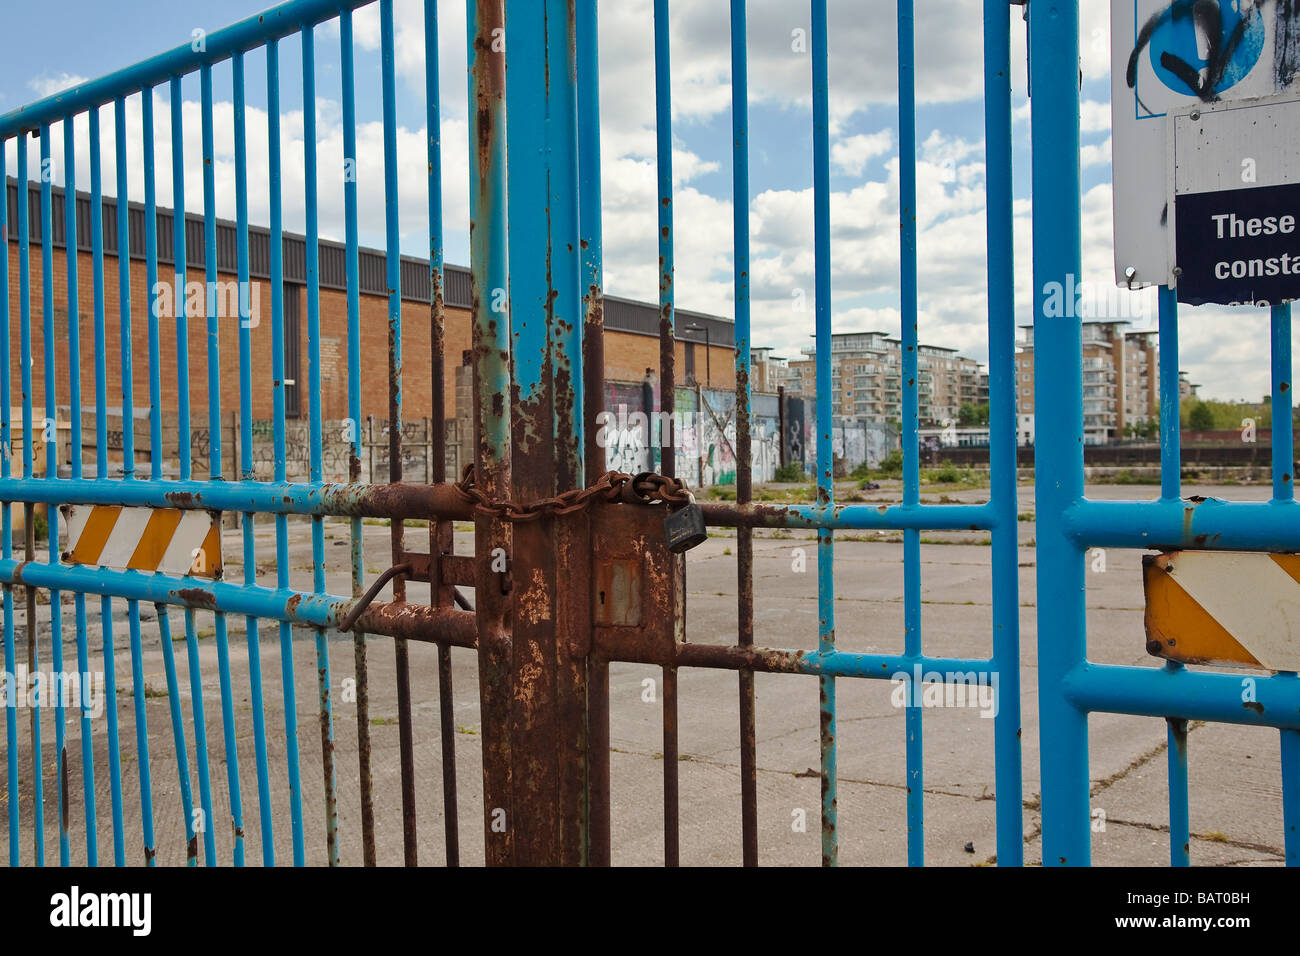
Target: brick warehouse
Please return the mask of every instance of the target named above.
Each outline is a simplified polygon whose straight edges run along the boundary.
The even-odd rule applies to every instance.
[[[319,256],[322,419],[329,423],[347,418],[347,304],[344,244],[321,239]],[[430,277],[427,259],[401,257],[403,348],[403,421],[408,422],[430,415],[433,384],[430,373]],[[359,256],[362,416],[385,420],[388,412],[386,263],[383,251],[362,248]],[[610,382],[641,382],[647,367],[658,368],[658,306],[609,296],[605,297],[605,375]],[[307,420],[307,334],[304,236],[286,232],[283,237],[286,407],[288,419]],[[136,447],[142,460],[148,457],[149,358],[144,205],[129,203],[131,350]],[[270,232],[264,227],[249,226],[250,299],[259,306],[252,330],[252,415],[255,421],[272,419]],[[87,443],[93,442],[94,374],[94,294],[89,193],[77,192],[77,279],[82,391]],[[121,340],[119,315],[116,199],[103,198],[103,286],[109,419],[118,415],[121,399]],[[68,294],[64,190],[52,188],[53,306],[57,405],[62,423],[69,403],[67,322]],[[445,414],[451,420],[470,411],[458,407],[455,367],[470,347],[470,276],[467,268],[449,265],[444,269],[446,359]],[[33,364],[33,410],[38,422],[45,406],[40,184],[30,183],[29,192],[31,331]],[[187,320],[191,426],[196,429],[208,427],[206,303],[195,297]],[[20,403],[18,185],[11,177],[7,182],[11,349],[9,357],[15,403]],[[708,326],[711,353],[707,361],[714,390],[734,388],[733,326],[729,320],[678,309],[678,325]],[[237,314],[218,320],[223,421],[239,410],[239,324]],[[177,406],[176,318],[163,308],[158,322],[163,421],[174,429]],[[676,343],[676,366],[679,383],[690,383],[697,368],[702,382],[706,363],[703,331],[691,331]],[[186,215],[187,283],[205,282],[204,226],[202,216]],[[237,282],[236,226],[232,221],[217,221],[217,275],[222,284]],[[173,283],[173,210],[158,207],[156,244],[159,282]],[[234,472],[233,442],[223,451],[228,475]],[[15,440],[20,419],[14,408]]]

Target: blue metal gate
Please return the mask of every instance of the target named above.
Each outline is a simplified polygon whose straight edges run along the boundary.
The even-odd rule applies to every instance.
[[[702,505],[707,524],[737,528],[737,632],[734,644],[612,642],[590,626],[588,595],[563,582],[562,566],[593,560],[585,514],[658,515],[681,497],[671,445],[663,450],[662,479],[624,476],[601,486],[605,455],[593,438],[603,385],[600,139],[595,0],[467,0],[476,457],[471,481],[414,484],[402,481],[403,384],[425,358],[403,353],[401,232],[395,201],[386,204],[390,484],[360,480],[362,365],[356,176],[339,174],[346,226],[348,416],[354,427],[348,483],[323,481],[315,54],[320,24],[338,19],[345,157],[357,155],[352,11],[377,0],[294,0],[145,62],[0,118],[0,166],[13,142],[18,161],[16,231],[22,423],[10,421],[10,364],[0,380],[5,666],[19,665],[17,589],[26,589],[27,667],[39,669],[38,591],[49,596],[52,670],[64,671],[61,604],[72,596],[78,672],[99,652],[107,680],[109,809],[96,806],[97,757],[82,708],[81,796],[70,789],[63,700],[56,698],[52,755],[36,709],[24,750],[12,693],[5,713],[10,864],[46,862],[45,786],[57,788],[59,862],[68,864],[78,828],[93,866],[108,821],[114,864],[154,859],[156,841],[141,608],[156,605],[189,863],[246,860],[241,724],[251,724],[262,863],[277,863],[274,803],[287,803],[292,863],[307,860],[295,694],[293,626],[314,631],[326,861],[340,863],[329,629],[354,631],[362,859],[377,861],[365,633],[392,637],[399,712],[403,860],[418,861],[409,639],[438,645],[446,860],[459,862],[451,648],[476,650],[483,735],[483,821],[487,862],[610,862],[609,663],[626,659],[663,667],[664,845],[667,863],[678,861],[677,671],[684,666],[732,669],[738,676],[743,858],[758,863],[756,671],[815,676],[820,710],[822,863],[838,856],[836,685],[839,680],[956,671],[999,687],[995,727],[997,862],[1023,863],[1018,606],[1009,3],[983,0],[991,491],[985,504],[920,503],[914,0],[898,0],[903,498],[896,506],[837,503],[832,471],[830,145],[827,2],[811,0],[817,434],[816,502],[788,507],[754,503],[751,476],[749,141],[745,0],[731,0],[737,501]],[[1083,498],[1080,328],[1036,313],[1040,686],[1045,862],[1088,862],[1087,713],[1110,710],[1170,719],[1172,860],[1187,862],[1185,719],[1265,724],[1282,728],[1289,863],[1298,857],[1300,686],[1290,674],[1260,680],[1258,709],[1241,708],[1235,677],[1100,666],[1086,661],[1082,575],[1084,548],[1178,546],[1206,534],[1220,547],[1280,549],[1300,541],[1291,485],[1291,431],[1274,425],[1275,499],[1270,505],[1193,503],[1179,499],[1176,321],[1171,297],[1161,297],[1163,494],[1157,503],[1101,503]],[[150,291],[168,254],[158,233],[153,91],[169,88],[174,224],[185,220],[181,78],[199,73],[203,132],[202,272],[210,290],[220,269],[213,163],[213,73],[229,66],[234,102],[237,280],[250,283],[245,60],[265,61],[270,177],[271,373],[274,477],[259,481],[250,453],[255,360],[247,301],[241,302],[238,353],[222,364],[216,299],[206,295],[208,478],[193,476],[188,321],[177,310],[175,356],[163,356],[156,295],[133,300],[129,260],[144,257]],[[1046,0],[1032,9],[1035,288],[1079,271],[1078,2]],[[59,506],[101,506],[238,515],[243,529],[243,581],[72,564],[59,555]],[[286,391],[280,45],[301,42],[307,233],[305,247],[310,479],[290,482],[285,469]],[[983,529],[992,537],[992,655],[969,661],[926,655],[921,626],[921,531]],[[836,649],[834,534],[847,529],[898,529],[903,539],[904,651],[898,655]],[[816,529],[819,615],[815,652],[754,647],[753,529]],[[671,414],[674,377],[674,224],[668,1],[654,2],[662,411]],[[437,450],[443,451],[442,152],[437,135],[428,136],[431,363]],[[109,478],[107,410],[134,408],[132,322],[148,304],[149,472],[137,471],[132,416],[123,414],[123,476]],[[83,462],[77,254],[83,234],[93,261],[95,470]],[[132,236],[129,214],[105,225],[100,114],[111,106],[116,144],[116,195],[124,198],[135,163],[144,169],[143,237]],[[258,628],[263,621],[278,629],[286,793],[274,793]],[[923,708],[906,708],[907,862],[924,863]],[[385,196],[397,196],[396,58],[392,0],[380,0]],[[59,364],[66,362],[71,452],[65,477],[54,441],[38,474],[32,370],[44,375],[44,419],[57,427]],[[117,721],[112,607],[127,602],[136,744]],[[352,595],[326,591],[324,516],[350,516]],[[48,168],[55,126],[63,127],[64,204],[60,232],[51,177],[41,176],[38,216],[28,206],[31,138]],[[211,617],[218,657],[221,715],[204,713],[198,625]],[[425,2],[427,129],[439,130],[437,3]],[[360,543],[364,516],[392,522],[391,570],[367,572]],[[312,587],[290,587],[290,517],[310,519]],[[220,442],[222,376],[239,375],[239,466]],[[1274,397],[1281,402],[1290,380],[1289,308],[1274,309]],[[89,226],[75,200],[76,124],[89,115]],[[185,726],[169,615],[182,613],[193,724]],[[233,686],[227,616],[245,620],[249,686]],[[32,357],[32,241],[38,238],[44,355]],[[275,587],[258,584],[258,525],[274,526]],[[5,353],[12,351],[7,203],[0,294]],[[193,254],[187,228],[172,228],[171,262],[183,289]],[[211,786],[209,736],[220,735],[227,775],[223,807]],[[56,323],[55,241],[66,247],[66,329]],[[34,561],[35,505],[49,505],[49,561]],[[452,554],[452,521],[475,521],[474,557]],[[165,384],[174,361],[176,448],[164,442]],[[428,521],[429,551],[407,550],[403,520]],[[127,142],[128,99],[141,95],[143,137]],[[407,580],[431,582],[429,605],[406,601]],[[26,553],[15,552],[11,517],[23,505]],[[33,809],[25,842],[17,794],[27,791]],[[106,355],[114,310],[121,353]],[[115,309],[105,268],[120,265]],[[126,819],[124,791],[139,805],[140,822]],[[494,555],[509,555],[508,576],[493,569]],[[108,394],[113,362],[122,394]],[[8,452],[21,439],[21,473]],[[372,603],[391,582],[392,602]],[[456,588],[474,587],[473,609]]]
[[[1035,390],[1040,722],[1042,747],[1043,862],[1081,865],[1090,862],[1088,714],[1104,712],[1160,717],[1168,721],[1170,856],[1172,865],[1189,864],[1187,721],[1198,720],[1277,727],[1280,731],[1286,862],[1300,864],[1300,685],[1292,672],[1250,679],[1256,695],[1247,700],[1240,675],[1191,670],[1175,661],[1160,669],[1103,665],[1088,661],[1084,577],[1087,551],[1093,547],[1294,551],[1300,543],[1299,513],[1294,502],[1294,456],[1291,414],[1274,414],[1272,430],[1273,498],[1265,503],[1181,497],[1178,317],[1174,290],[1159,289],[1161,496],[1157,501],[1098,501],[1084,496],[1082,334],[1078,320],[1053,318],[1044,303],[1053,283],[1080,275],[1081,251],[1079,132],[1079,3],[1035,3],[1029,17],[1029,56],[1034,65],[1032,107]],[[1272,306],[1270,340],[1273,408],[1291,409],[1291,306]]]

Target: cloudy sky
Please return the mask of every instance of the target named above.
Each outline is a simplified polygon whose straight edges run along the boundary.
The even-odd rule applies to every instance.
[[[986,358],[982,2],[920,2],[916,11],[920,338]],[[897,63],[894,5],[830,0],[832,278],[835,331],[899,330]],[[753,340],[794,358],[811,342],[813,285],[809,20],[806,3],[753,0],[749,4]],[[732,315],[729,19],[727,0],[677,0],[671,15],[677,304],[682,308]],[[268,0],[44,0],[6,10],[6,34],[31,40],[8,45],[0,64],[0,112],[120,67],[266,8]],[[648,0],[601,0],[602,150],[606,289],[609,293],[652,300],[657,297],[652,18]],[[1108,0],[1082,0],[1084,281],[1112,287]],[[1258,399],[1267,389],[1267,315],[1258,310],[1184,309],[1180,323],[1184,368],[1209,397]],[[421,256],[428,248],[423,1],[396,0],[400,203],[403,252]],[[468,263],[468,151],[464,2],[439,3],[445,229],[448,262]],[[356,13],[359,185],[362,243],[382,247],[384,234],[378,3]],[[342,144],[337,24],[316,28],[318,146],[322,236],[343,237]],[[1026,96],[1025,25],[1012,7],[1012,61],[1018,324],[1031,319],[1030,281],[1029,111]],[[294,231],[303,228],[303,111],[300,42],[295,37],[280,42],[285,224]],[[255,222],[267,222],[265,72],[262,54],[248,55],[250,214]],[[229,63],[214,69],[218,215],[234,216],[233,117]],[[155,91],[159,203],[171,206],[170,105],[166,88]],[[140,97],[128,102],[129,198],[142,201]],[[198,75],[183,83],[185,142],[199,143]],[[202,179],[197,147],[185,152],[186,208],[202,209]],[[1154,300],[1148,291],[1132,305],[1136,329],[1154,326]],[[103,113],[105,170],[116,168],[111,109]],[[83,190],[89,182],[83,117],[76,179]],[[54,127],[56,181],[61,181],[62,129]],[[9,144],[8,172],[16,171],[14,147]]]

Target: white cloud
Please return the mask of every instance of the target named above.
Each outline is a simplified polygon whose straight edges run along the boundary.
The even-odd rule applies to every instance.
[[[64,72],[43,74],[28,81],[28,86],[38,98],[43,98],[63,91],[88,81],[87,77]]]
[[[860,175],[871,159],[888,154],[892,150],[893,140],[892,130],[886,129],[870,134],[858,134],[836,141],[831,147],[830,160],[842,171],[850,175]]]
[[[1082,146],[1080,152],[1080,162],[1083,167],[1110,163],[1112,156],[1112,145],[1109,135],[1103,143]]]

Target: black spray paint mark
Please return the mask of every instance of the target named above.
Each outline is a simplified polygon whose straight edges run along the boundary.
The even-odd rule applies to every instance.
[[[1126,81],[1130,89],[1135,89],[1139,57],[1150,42],[1152,36],[1163,23],[1172,19],[1190,16],[1207,38],[1206,74],[1203,79],[1199,70],[1166,50],[1160,57],[1161,65],[1182,80],[1190,93],[1205,102],[1217,101],[1218,95],[1214,89],[1222,80],[1225,71],[1258,10],[1255,6],[1247,8],[1231,34],[1225,39],[1223,35],[1222,13],[1217,0],[1177,0],[1151,17],[1141,29],[1127,64]],[[1277,14],[1279,27],[1284,16],[1287,23],[1291,22],[1291,0],[1286,0],[1278,6]],[[1155,112],[1142,103],[1139,96],[1139,104],[1149,112]]]

